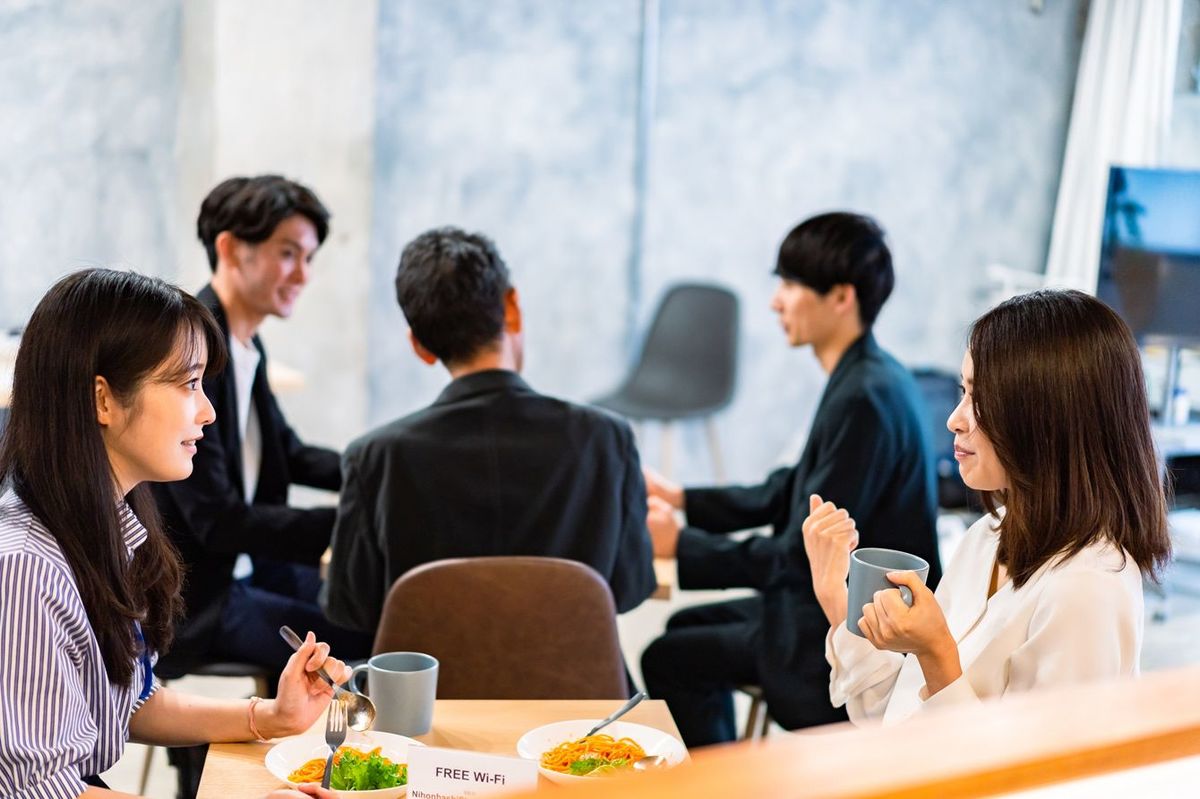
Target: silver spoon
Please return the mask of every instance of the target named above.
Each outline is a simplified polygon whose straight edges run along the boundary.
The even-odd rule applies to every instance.
[[[616,711],[592,728],[584,737],[590,736],[607,726],[627,713],[648,696],[645,692],[639,691]]]
[[[334,689],[334,698],[345,708],[347,717],[347,726],[356,731],[364,731],[371,728],[376,717],[376,709],[371,699],[364,695],[348,691],[334,681],[323,667],[317,670],[317,674]],[[281,636],[295,651],[301,647],[302,641],[289,626],[283,625],[279,631]]]
[[[652,755],[646,756],[637,760],[632,763],[632,768],[637,771],[649,771],[663,768],[668,764],[665,755]]]

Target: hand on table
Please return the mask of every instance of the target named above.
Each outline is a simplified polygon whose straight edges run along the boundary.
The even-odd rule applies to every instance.
[[[675,510],[667,501],[651,495],[648,499],[647,526],[650,534],[654,556],[661,558],[675,558],[680,531],[680,527],[675,514]]]
[[[911,608],[904,602],[898,589],[889,589],[876,592],[871,603],[864,605],[859,627],[867,639],[878,649],[916,655],[926,678],[926,684],[930,696],[962,675],[957,645],[949,629],[942,610],[933,593],[913,571],[890,572],[887,576],[892,583],[905,586],[912,592],[913,602]]]
[[[679,510],[683,510],[683,490],[680,485],[669,480],[649,467],[643,465],[642,470],[648,498],[656,498],[665,502],[673,508]]]
[[[309,729],[329,704],[334,690],[315,672],[323,667],[338,684],[347,682],[351,670],[340,660],[330,657],[328,644],[316,641],[314,634],[309,631],[300,648],[290,657],[280,677],[277,698],[260,703],[256,715],[258,729],[265,737],[276,737],[302,733]]]

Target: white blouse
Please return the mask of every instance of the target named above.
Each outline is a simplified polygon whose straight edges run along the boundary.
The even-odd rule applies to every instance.
[[[931,697],[926,697],[924,676],[915,656],[877,650],[870,642],[847,631],[843,622],[832,629],[826,640],[826,657],[832,668],[830,694],[834,706],[846,705],[851,720],[858,724],[881,719],[884,724],[899,722],[923,710],[1000,697],[1008,693],[1137,674],[1143,630],[1142,576],[1135,561],[1108,542],[1095,544],[1068,559],[1045,564],[1018,590],[1010,580],[991,597],[987,596],[998,545],[997,520],[989,514],[971,526],[935,593],[958,647],[963,676]]]

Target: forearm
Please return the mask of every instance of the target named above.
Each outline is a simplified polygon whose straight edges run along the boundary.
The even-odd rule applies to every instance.
[[[917,659],[926,681],[927,696],[932,696],[962,676],[962,669],[957,646],[953,638],[949,638],[935,649],[917,653]]]
[[[814,586],[815,594],[821,608],[829,622],[831,627],[837,627],[846,621],[848,614],[848,592],[845,582],[841,584],[822,588]]]
[[[218,699],[185,694],[162,687],[132,717],[130,723],[131,738],[136,741],[169,746],[183,746],[204,743],[246,741],[256,738],[250,726],[249,700]],[[265,738],[298,733],[304,730],[288,729],[276,720],[274,700],[263,700],[254,707],[254,721],[259,733]]]

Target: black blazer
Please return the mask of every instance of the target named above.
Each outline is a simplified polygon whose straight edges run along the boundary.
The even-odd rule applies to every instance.
[[[828,694],[829,668],[824,657],[824,637],[830,627],[816,600],[801,532],[813,492],[849,511],[857,523],[861,547],[886,547],[914,553],[930,562],[929,586],[936,586],[941,574],[936,535],[936,485],[930,444],[922,422],[923,410],[917,387],[907,370],[878,346],[869,332],[848,349],[833,371],[820,402],[804,451],[795,467],[778,469],[759,486],[686,490],[685,507],[689,525],[681,534],[678,550],[678,577],[681,588],[755,587],[762,593],[763,607],[758,658],[764,693],[772,716],[785,727],[793,728],[845,718],[831,707]],[[726,533],[770,524],[773,534],[739,541],[714,533]]]
[[[238,553],[316,564],[328,544],[335,513],[333,508],[298,509],[287,506],[288,486],[294,483],[335,491],[341,486],[338,452],[304,445],[288,425],[266,380],[267,357],[259,337],[252,340],[261,357],[252,387],[252,402],[258,413],[262,442],[261,466],[253,505],[245,503],[234,375],[231,367],[203,381],[203,389],[215,408],[216,421],[204,429],[189,479],[152,486],[167,530],[179,551],[185,566],[185,620],[177,625],[174,646],[155,668],[160,675],[170,679],[186,673],[210,649],[230,585]],[[225,312],[210,285],[196,295],[214,314],[227,342],[229,333]]]
[[[655,588],[651,547],[645,523],[646,496],[636,448],[629,425],[604,412],[537,394],[514,371],[488,370],[456,378],[430,407],[374,430],[349,445],[343,459],[343,486],[334,534],[331,568],[320,599],[327,615],[337,625],[365,632],[375,632],[386,595],[395,580],[417,565],[445,558],[502,555],[552,556],[576,560],[591,566],[609,583],[619,613],[639,605]]]

